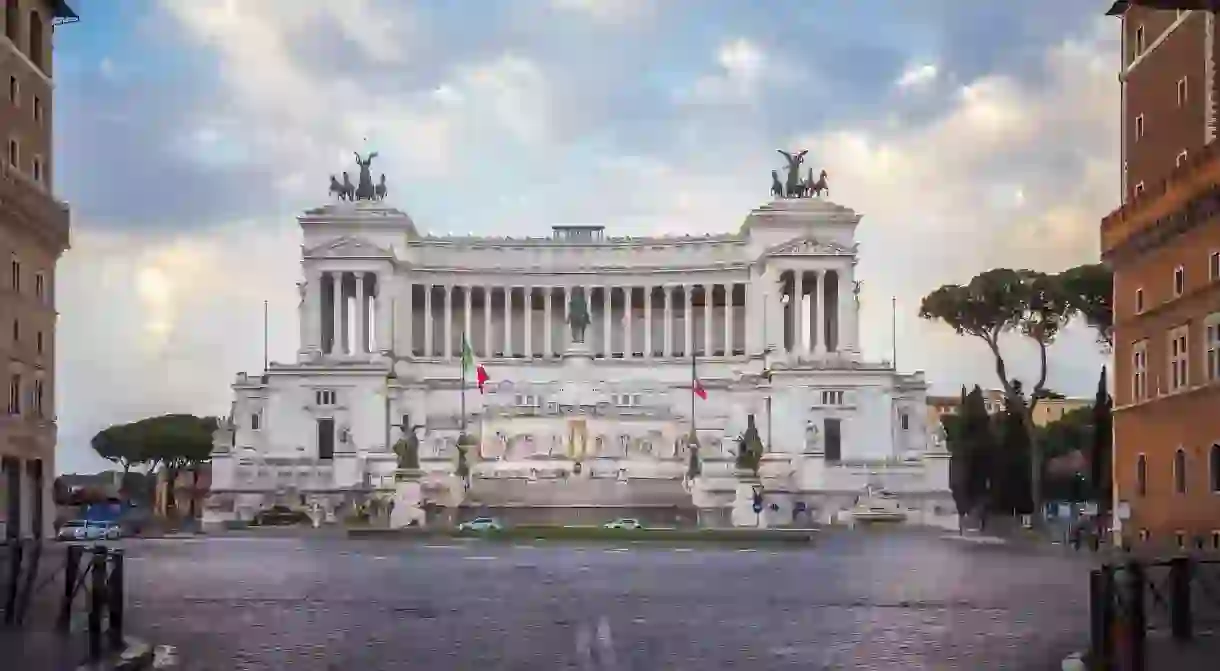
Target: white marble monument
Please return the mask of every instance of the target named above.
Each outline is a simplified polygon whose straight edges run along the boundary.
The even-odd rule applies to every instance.
[[[898,373],[888,361],[869,361],[859,350],[856,228],[862,216],[825,199],[779,198],[748,213],[738,232],[699,236],[613,237],[601,226],[555,226],[547,237],[469,237],[423,233],[409,216],[377,199],[341,200],[299,216],[303,239],[299,350],[293,363],[273,363],[260,374],[237,375],[230,423],[217,434],[206,523],[248,518],[286,491],[299,493],[303,506],[316,501],[333,516],[372,495],[393,496],[397,461],[390,448],[404,426],[419,426],[423,502],[534,521],[564,517],[590,522],[621,515],[728,525],[739,485],[733,466],[736,439],[753,413],[766,450],[760,471],[770,525],[825,521],[850,504],[867,483],[879,478],[913,509],[950,507],[947,453],[929,447],[923,373]],[[461,360],[463,333],[489,378],[481,394],[469,372],[462,418]],[[479,443],[468,452],[469,488],[454,474],[462,422]],[[693,420],[699,437],[702,475],[689,482],[686,440]],[[585,300],[588,322],[578,343],[571,312],[577,295]],[[707,398],[692,403],[692,356]]]

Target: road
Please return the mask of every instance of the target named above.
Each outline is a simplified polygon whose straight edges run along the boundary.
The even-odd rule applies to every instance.
[[[808,549],[662,547],[638,544],[621,547],[538,543],[534,546],[452,541],[437,545],[389,540],[224,537],[203,539],[127,541],[130,618],[134,632],[155,643],[174,645],[182,669],[615,669],[839,669],[916,671],[922,669],[1058,669],[1058,660],[1087,641],[1086,566],[1081,561],[1043,552],[964,543],[929,534],[830,533]]]

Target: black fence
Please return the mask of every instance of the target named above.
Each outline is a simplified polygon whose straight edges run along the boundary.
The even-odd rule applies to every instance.
[[[1161,648],[1187,646],[1198,637],[1220,635],[1220,560],[1181,556],[1170,559],[1154,561],[1131,559],[1121,563],[1106,564],[1092,572],[1090,578],[1091,636],[1091,669],[1142,671],[1150,668],[1150,651],[1154,643]]]
[[[99,545],[89,547],[79,544],[53,545],[35,541],[9,540],[0,545],[0,612],[4,628],[51,630],[60,632],[69,648],[76,647],[83,618],[89,661],[99,661],[107,651],[121,651],[124,647],[124,555],[122,550]]]

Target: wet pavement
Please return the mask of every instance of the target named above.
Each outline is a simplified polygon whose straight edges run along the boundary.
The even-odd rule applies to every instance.
[[[1054,553],[949,541],[933,534],[827,534],[809,549],[748,549],[638,545],[615,546],[537,543],[533,546],[451,541],[433,544],[387,540],[234,537],[127,541],[130,631],[155,643],[176,646],[178,669],[642,669],[829,669],[896,670],[1059,669],[1059,660],[1087,643],[1087,563]]]

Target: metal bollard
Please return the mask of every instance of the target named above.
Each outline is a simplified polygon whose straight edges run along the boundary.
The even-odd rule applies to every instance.
[[[57,625],[60,630],[65,632],[70,629],[72,608],[80,572],[80,564],[83,548],[79,545],[68,545],[67,550],[67,556],[64,573],[64,582],[59,615]]]
[[[123,627],[125,594],[124,583],[124,552],[120,549],[110,550],[111,567],[107,587],[107,600],[109,608],[108,621],[109,644],[112,650],[121,650],[123,646]]]
[[[1171,629],[1173,638],[1178,641],[1190,641],[1193,637],[1192,607],[1191,600],[1192,562],[1189,557],[1175,557],[1170,562],[1170,590],[1171,596],[1170,605]]]
[[[92,556],[90,565],[91,581],[88,617],[88,640],[90,660],[95,662],[100,660],[102,656],[102,622],[106,599],[106,556],[107,548],[99,545],[91,548]]]
[[[23,559],[23,543],[17,539],[13,539],[10,543],[11,548],[8,580],[7,582],[8,590],[5,596],[4,612],[6,625],[15,622],[16,614],[18,589],[21,575],[21,567]]]
[[[1129,611],[1128,634],[1130,658],[1127,667],[1131,671],[1146,671],[1146,632],[1147,627],[1145,605],[1145,571],[1143,565],[1137,560],[1130,560],[1125,569],[1128,581],[1127,587],[1129,602]]]

